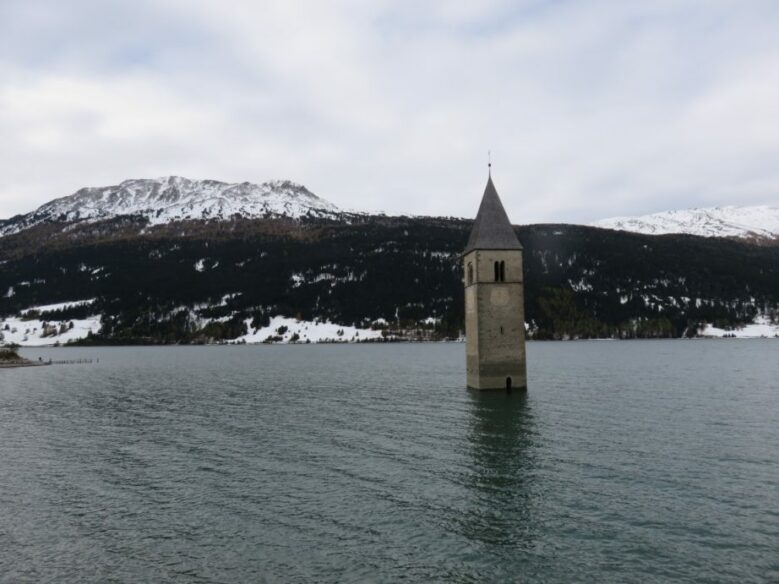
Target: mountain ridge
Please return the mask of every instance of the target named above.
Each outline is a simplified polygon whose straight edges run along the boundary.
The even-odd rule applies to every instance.
[[[231,183],[210,179],[199,180],[172,175],[151,179],[128,179],[116,185],[97,187],[84,187],[72,194],[54,199],[31,212],[0,221],[0,237],[16,234],[44,223],[71,225],[82,223],[94,223],[118,218],[137,217],[150,227],[182,221],[226,221],[234,219],[264,219],[268,218],[349,220],[370,214],[341,208],[313,193],[301,184],[288,180],[271,180],[258,184],[247,182]],[[758,242],[779,242],[779,206],[762,205],[741,207],[731,206],[664,211],[647,215],[611,217],[591,222],[589,226],[652,235],[681,234],[742,239]]]
[[[141,216],[146,218],[151,226],[183,220],[226,220],[236,216],[247,218],[289,217],[295,220],[302,217],[321,218],[333,218],[346,213],[335,205],[315,195],[304,186],[288,180],[267,181],[257,185],[249,182],[229,183],[213,180],[195,180],[178,176],[167,176],[154,179],[128,179],[116,185],[83,188],[70,195],[52,200],[28,214],[20,215],[0,222],[0,237],[17,233],[45,222],[73,223],[86,221],[91,222],[123,216]]]
[[[652,235],[681,234],[696,235],[706,237],[723,237],[744,239],[773,240],[779,239],[779,206],[760,205],[739,207],[731,206],[665,211],[646,215],[615,217],[603,219],[590,223],[591,226]]]

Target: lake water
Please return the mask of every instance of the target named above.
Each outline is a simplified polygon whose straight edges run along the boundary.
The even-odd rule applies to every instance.
[[[25,350],[24,354],[58,359],[99,358],[99,363],[0,371],[0,581],[5,582],[276,582],[335,581],[750,582],[779,581],[779,341],[770,340],[583,342],[529,343],[529,392],[474,393],[464,389],[464,346],[460,344],[199,347]]]

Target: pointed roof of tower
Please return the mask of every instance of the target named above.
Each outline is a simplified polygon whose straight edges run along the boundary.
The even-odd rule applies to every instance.
[[[522,246],[516,236],[490,176],[489,176],[482,200],[466,247],[463,253],[467,253],[475,249],[506,250],[521,250]]]

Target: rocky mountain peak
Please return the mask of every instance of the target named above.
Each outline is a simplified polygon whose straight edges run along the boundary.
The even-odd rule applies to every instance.
[[[0,236],[15,233],[44,222],[65,222],[96,221],[125,215],[144,216],[153,225],[182,220],[226,220],[237,216],[244,218],[285,217],[296,219],[303,217],[334,217],[342,213],[338,207],[314,194],[303,185],[287,180],[277,180],[256,184],[248,182],[229,183],[213,180],[195,180],[179,176],[167,176],[154,179],[128,179],[116,185],[101,187],[85,187],[71,195],[53,200],[27,215],[19,216],[0,224]]]

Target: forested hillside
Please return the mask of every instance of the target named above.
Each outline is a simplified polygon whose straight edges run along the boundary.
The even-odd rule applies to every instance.
[[[434,338],[457,338],[463,328],[463,290],[459,254],[467,239],[471,222],[456,219],[361,217],[346,221],[270,219],[180,222],[150,227],[143,218],[127,217],[69,227],[45,224],[0,239],[0,316],[16,315],[28,307],[93,298],[94,303],[32,315],[55,323],[102,314],[102,329],[92,342],[196,342],[234,339],[280,314],[310,321],[317,319],[366,328],[386,325],[391,331],[431,328]],[[532,225],[516,229],[525,250],[526,318],[531,336],[538,339],[608,337],[675,337],[694,334],[703,323],[716,323],[725,328],[752,321],[756,314],[775,315],[779,300],[779,248],[756,246],[731,240],[680,235],[649,236],[573,225]]]

